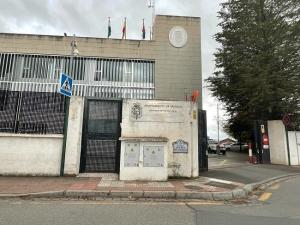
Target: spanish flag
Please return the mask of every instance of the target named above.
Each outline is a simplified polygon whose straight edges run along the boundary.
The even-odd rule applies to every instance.
[[[146,35],[146,32],[144,22],[144,18],[143,20],[142,33],[142,39],[145,39]]]
[[[125,18],[122,30],[122,39],[126,39],[126,16]]]
[[[108,25],[108,39],[111,35],[111,27],[110,18],[109,16]]]

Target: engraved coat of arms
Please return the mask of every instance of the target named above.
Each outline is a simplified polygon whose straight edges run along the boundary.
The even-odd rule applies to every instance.
[[[140,103],[133,103],[131,110],[131,117],[137,120],[137,119],[142,117],[142,107]]]

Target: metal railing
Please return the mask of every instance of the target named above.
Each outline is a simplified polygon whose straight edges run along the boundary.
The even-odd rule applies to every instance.
[[[154,85],[155,63],[153,60],[131,59],[116,59],[106,58],[84,57],[59,56],[49,55],[19,54],[15,53],[0,53],[0,89],[4,90],[38,92],[57,92],[59,87],[59,77],[61,73],[65,73],[73,78],[73,95],[78,96],[88,96],[106,98],[125,98],[148,99],[153,99],[155,89]]]

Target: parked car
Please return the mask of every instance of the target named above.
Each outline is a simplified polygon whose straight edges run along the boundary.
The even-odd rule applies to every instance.
[[[248,145],[244,143],[241,143],[241,144],[237,142],[238,143],[233,143],[232,145],[228,146],[226,146],[226,150],[229,151],[229,150],[232,151],[240,151],[240,144],[241,146],[241,151],[248,151]]]
[[[218,142],[216,141],[208,141],[208,153],[213,153],[217,154],[218,150],[219,147],[220,149],[220,154],[221,152],[224,156],[226,153],[226,149],[224,145],[222,144],[218,144]]]

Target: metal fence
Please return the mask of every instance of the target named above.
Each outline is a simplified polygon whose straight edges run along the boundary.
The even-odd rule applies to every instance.
[[[63,132],[65,109],[65,97],[57,93],[35,92],[20,92],[5,90],[0,90],[0,132],[17,133],[51,134],[62,134]]]
[[[58,88],[59,77],[61,73],[65,73],[73,78],[73,95],[80,96],[86,96],[106,98],[123,98],[150,99],[154,99],[154,86],[155,62],[151,60],[99,58],[91,57],[80,57],[45,55],[6,53],[0,53],[0,89],[14,91],[47,92],[57,92]]]
[[[152,60],[84,57],[80,57],[47,55],[8,53],[0,52],[0,132],[22,133],[59,134],[63,133],[63,124],[65,112],[64,101],[64,97],[58,94],[60,73],[65,73],[73,78],[73,95],[104,98],[121,98],[154,99],[154,84],[155,62]]]

